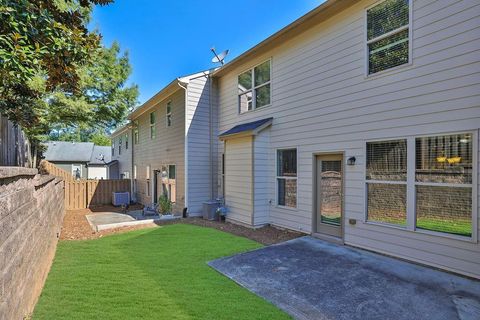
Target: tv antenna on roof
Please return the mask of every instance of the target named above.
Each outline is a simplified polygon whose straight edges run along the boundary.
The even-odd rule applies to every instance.
[[[212,53],[213,51],[214,56],[211,61],[213,62],[211,63],[220,63],[223,67],[224,63],[224,60],[227,55],[228,55],[229,51],[230,50],[226,50],[218,54],[217,55],[216,50],[213,46],[211,49]]]

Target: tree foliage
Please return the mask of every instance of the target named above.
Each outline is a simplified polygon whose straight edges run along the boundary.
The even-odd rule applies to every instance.
[[[42,118],[55,128],[62,132],[81,131],[86,135],[91,135],[113,127],[125,119],[128,112],[132,110],[137,101],[138,89],[136,85],[126,86],[126,82],[131,72],[131,67],[126,53],[120,55],[120,46],[116,42],[109,48],[103,47],[96,51],[93,57],[92,62],[78,69],[79,75],[79,83],[77,93],[66,90],[55,90],[46,100],[46,109],[48,113]]]
[[[100,116],[100,123],[112,123],[111,116],[116,120],[124,111],[123,105],[127,105],[134,89],[128,94],[120,95],[116,101],[123,101],[113,105],[108,104],[107,100],[111,97],[96,91],[100,88],[93,81],[101,73],[100,66],[92,67],[95,58],[107,54],[112,59],[111,54],[119,50],[117,45],[105,50],[100,49],[100,35],[96,32],[89,32],[86,26],[93,5],[105,5],[113,0],[0,0],[0,112],[23,127],[30,136],[48,132],[52,124],[62,123],[75,125],[79,121],[88,122],[86,115],[90,116],[92,112]],[[96,110],[85,113],[86,105],[103,101]],[[103,92],[118,94],[115,90],[108,90],[103,81]],[[129,68],[123,68],[119,73],[123,76],[122,72],[130,73]],[[61,107],[63,112],[57,114]],[[85,75],[90,72],[92,76]],[[116,109],[119,105],[121,110]],[[67,104],[66,99],[70,100]]]

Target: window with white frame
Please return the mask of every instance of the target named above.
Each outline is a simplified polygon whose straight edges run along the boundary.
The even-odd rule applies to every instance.
[[[422,137],[416,138],[415,142],[416,152],[415,186],[416,202],[416,228],[470,237],[472,233],[472,203],[473,173],[472,134],[454,134],[449,135]]]
[[[238,95],[239,113],[242,113],[269,105],[271,102],[271,87],[270,83],[271,79],[271,61],[269,60],[258,65],[251,69],[244,72],[238,76]]]
[[[367,166],[366,170],[367,188],[367,220],[372,221],[393,224],[404,226],[412,230],[421,230],[458,236],[472,237],[474,216],[473,199],[474,172],[473,151],[473,133],[460,133],[458,134],[436,135],[399,140],[367,143]],[[407,157],[407,149],[415,153],[413,157]],[[412,221],[409,226],[408,221]]]
[[[407,222],[407,140],[395,140],[389,141],[367,142],[366,176],[367,196],[367,217],[369,221],[405,226]]]
[[[151,193],[150,186],[150,166],[149,164],[146,168],[146,195],[149,196],[150,196],[150,191]]]
[[[111,153],[113,157],[115,154],[115,139],[112,139],[112,145],[111,149],[112,147],[111,151],[112,151]]]
[[[137,165],[134,165],[133,168],[133,193],[136,194],[137,190]]]
[[[277,175],[276,179],[277,181],[277,205],[282,206],[296,208],[297,204],[297,149],[285,149],[283,150],[277,150]]]
[[[125,136],[125,149],[128,150],[129,144],[128,133],[126,133]]]
[[[166,107],[166,126],[169,127],[172,125],[172,114],[171,101],[168,101]]]
[[[368,9],[366,13],[366,26],[368,62],[368,74],[372,74],[405,64],[409,63],[410,59],[410,8],[410,0],[385,0]]]
[[[120,136],[118,140],[118,155],[121,155],[122,143],[122,137]]]
[[[133,123],[134,139],[134,144],[138,144],[139,140],[139,125],[138,120],[134,120]]]
[[[150,135],[151,139],[154,139],[156,135],[156,114],[155,112],[151,112],[150,115]]]

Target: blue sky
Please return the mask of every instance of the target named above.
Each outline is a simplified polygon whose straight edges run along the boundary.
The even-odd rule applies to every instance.
[[[267,37],[322,3],[322,0],[245,0],[241,1],[195,0],[174,1],[136,0],[116,0],[113,4],[103,7],[95,7],[90,25],[90,29],[97,28],[103,36],[103,42],[109,46],[115,39],[119,42],[122,49],[128,51],[133,71],[129,81],[139,85],[140,93],[139,101],[143,103],[176,77],[192,73],[212,67],[210,47],[215,46],[219,52],[229,48],[230,52],[227,62]]]

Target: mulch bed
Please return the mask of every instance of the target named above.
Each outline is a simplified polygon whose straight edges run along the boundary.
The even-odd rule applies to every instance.
[[[135,226],[119,228],[97,232],[93,231],[85,216],[95,212],[123,212],[121,208],[117,208],[112,206],[100,206],[90,209],[75,210],[67,211],[65,216],[60,237],[61,240],[84,240],[101,238],[106,235],[131,231],[140,229],[156,227],[160,225],[165,225],[179,223],[186,223],[200,226],[213,228],[239,236],[245,237],[265,245],[269,245],[293,239],[304,235],[305,234],[270,226],[254,229],[226,222],[210,221],[199,218],[189,218]],[[142,209],[142,206],[131,206],[130,210]]]

